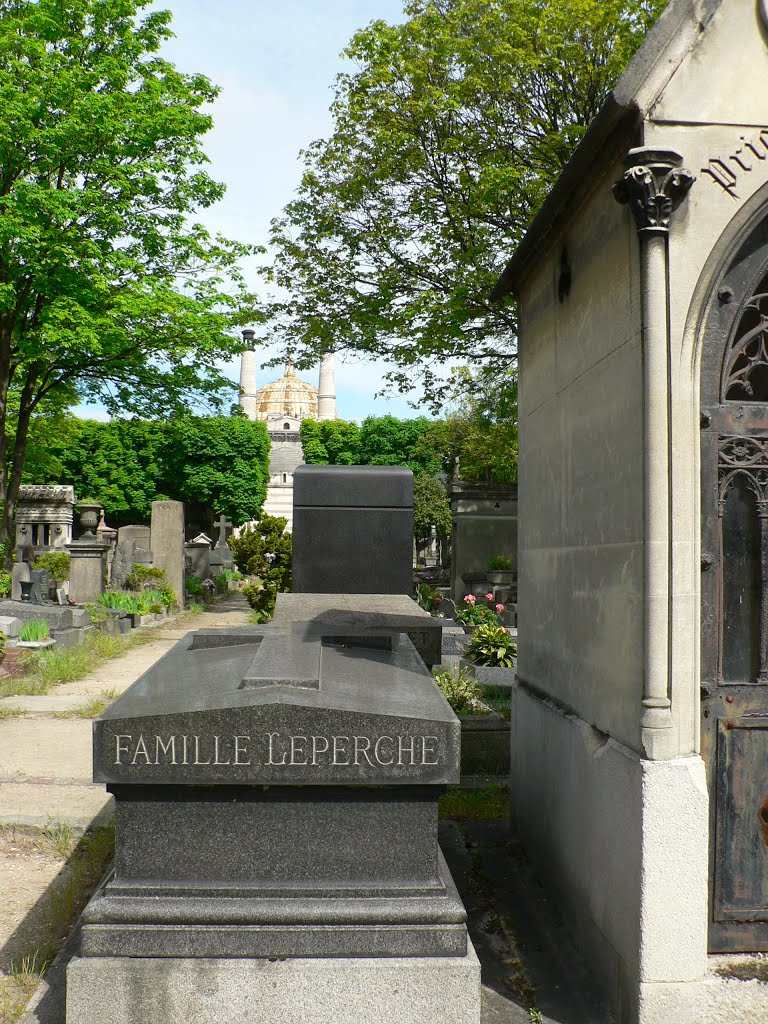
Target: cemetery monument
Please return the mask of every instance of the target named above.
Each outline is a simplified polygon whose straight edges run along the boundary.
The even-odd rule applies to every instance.
[[[621,1024],[751,1024],[768,1018],[768,991],[757,960],[744,960],[735,975],[724,957],[768,950],[768,786],[768,330],[768,4],[751,0],[671,0],[591,126],[495,287],[496,301],[513,291],[519,298],[519,652],[513,706],[511,790],[515,829],[600,979]]]

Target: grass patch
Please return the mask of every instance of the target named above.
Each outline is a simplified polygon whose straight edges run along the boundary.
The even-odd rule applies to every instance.
[[[480,700],[493,711],[497,713],[507,721],[511,720],[511,696],[509,691],[499,687],[489,685],[481,688]]]
[[[27,935],[12,962],[7,977],[0,976],[0,1024],[11,1024],[20,1018],[32,993],[66,940],[89,898],[103,876],[114,854],[114,823],[99,825],[85,833],[79,840],[70,824],[56,821],[42,831],[39,841],[41,852],[49,852],[67,861],[39,916],[34,932]]]
[[[198,603],[191,603],[186,609],[186,613],[193,615],[198,615],[202,613],[205,609],[205,605]]]
[[[449,787],[447,792],[439,799],[439,815],[441,819],[477,821],[504,818],[509,815],[509,792],[495,785],[479,788]]]
[[[14,717],[20,716],[25,714],[25,711],[22,709],[0,706],[0,721]]]
[[[42,972],[34,957],[24,957],[21,963],[12,965],[9,976],[5,977],[0,975],[0,1024],[13,1024],[21,1018],[27,1005],[42,977]]]
[[[115,698],[103,693],[89,698],[82,704],[64,711],[54,712],[53,717],[60,719],[69,719],[73,718],[88,719],[94,719],[100,717]]]
[[[24,659],[25,674],[19,677],[3,679],[0,683],[0,697],[15,695],[46,695],[58,684],[76,681],[85,677],[105,662],[153,639],[151,634],[143,633],[115,636],[95,629],[87,635],[81,644],[73,648],[60,648],[56,646],[29,653]]]

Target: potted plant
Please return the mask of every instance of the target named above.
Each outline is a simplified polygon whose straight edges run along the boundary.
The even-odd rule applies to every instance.
[[[509,770],[510,730],[508,722],[483,702],[481,688],[468,667],[461,667],[457,674],[440,668],[434,670],[434,679],[461,723],[461,775],[490,774],[506,774]]]
[[[474,675],[481,684],[511,687],[514,680],[514,672],[517,650],[517,645],[507,630],[499,624],[484,623],[475,629],[467,647],[466,655],[475,667]]]
[[[456,608],[454,619],[462,625],[466,633],[472,633],[477,626],[485,623],[498,624],[498,613],[504,610],[504,606],[500,604],[493,606],[493,594],[488,592],[485,596],[485,604],[479,603],[476,597],[471,594],[465,596],[461,605]]]
[[[56,642],[50,635],[49,625],[47,621],[32,619],[23,623],[19,628],[18,647],[25,649],[37,649],[47,647],[52,645]]]
[[[504,555],[496,555],[488,560],[487,567],[487,579],[492,585],[509,587],[513,586],[515,574],[513,570],[513,564],[510,558]]]

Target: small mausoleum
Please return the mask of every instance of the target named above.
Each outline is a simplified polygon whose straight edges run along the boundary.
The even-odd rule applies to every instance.
[[[764,0],[672,0],[602,108],[495,287],[497,301],[514,292],[519,302],[519,653],[513,703],[511,798],[516,830],[543,880],[554,894],[623,1024],[751,1024],[768,1019],[765,961],[754,954],[768,951],[768,103],[768,3]]]
[[[15,512],[16,544],[18,550],[31,545],[37,555],[53,549],[64,550],[66,545],[72,541],[75,498],[74,487],[67,485],[27,485],[21,484]]]

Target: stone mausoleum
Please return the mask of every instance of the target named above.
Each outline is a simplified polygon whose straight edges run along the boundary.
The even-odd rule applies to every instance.
[[[263,510],[265,514],[286,517],[288,531],[292,531],[293,515],[293,475],[295,468],[303,463],[300,429],[303,418],[320,421],[336,419],[336,405],[334,359],[332,352],[323,357],[320,365],[318,388],[298,377],[290,362],[280,379],[256,388],[256,352],[251,348],[244,350],[241,360],[240,385],[240,407],[249,420],[265,422],[271,440],[270,461],[270,478]],[[253,342],[253,330],[244,330],[243,335],[246,342]]]
[[[519,299],[519,655],[513,701],[511,793],[515,827],[542,878],[554,894],[623,1024],[754,1024],[768,1019],[765,960],[754,954],[768,952],[768,69],[768,3],[764,0],[672,0],[601,109],[497,284],[497,301],[512,291]]]

